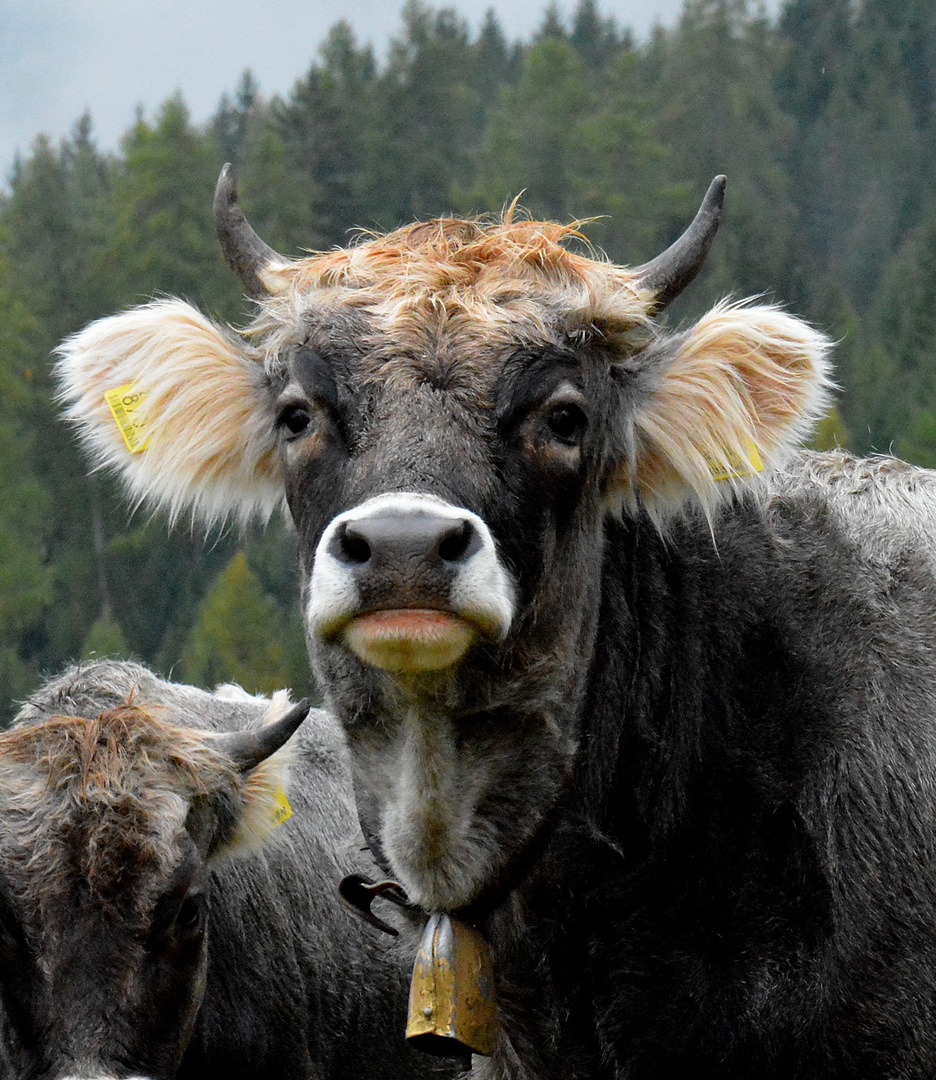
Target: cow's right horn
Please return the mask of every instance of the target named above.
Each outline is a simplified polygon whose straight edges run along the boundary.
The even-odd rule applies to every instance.
[[[652,314],[660,312],[689,285],[701,268],[713,241],[721,220],[726,182],[725,175],[718,175],[712,180],[698,212],[686,231],[669,247],[654,259],[630,270],[636,276],[638,288],[652,294]]]
[[[221,736],[212,743],[212,748],[228,757],[240,772],[247,772],[255,768],[284,745],[306,717],[310,709],[310,704],[307,699],[303,699],[277,720],[255,730],[235,732]]]
[[[227,162],[222,168],[216,188],[213,205],[216,230],[226,262],[240,279],[249,295],[255,299],[268,295],[272,290],[270,281],[265,279],[266,270],[289,267],[290,260],[278,253],[263,241],[248,222],[239,204],[233,166]]]

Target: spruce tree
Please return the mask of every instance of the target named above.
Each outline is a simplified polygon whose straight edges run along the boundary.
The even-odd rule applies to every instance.
[[[289,675],[282,638],[283,618],[275,602],[261,587],[242,552],[237,552],[210,588],[199,610],[197,620],[191,631],[182,664],[182,674],[185,681],[208,688],[223,682],[235,682],[251,692],[269,693],[287,685]]]

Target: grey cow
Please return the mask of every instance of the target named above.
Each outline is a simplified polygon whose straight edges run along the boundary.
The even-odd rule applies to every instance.
[[[268,248],[245,221],[226,171],[216,194],[217,227],[228,260],[258,304],[245,334],[223,330],[181,300],[163,300],[94,323],[62,346],[59,372],[69,414],[96,463],[118,470],[135,498],[207,519],[269,512],[285,501],[298,534],[304,620],[315,670],[348,740],[361,823],[375,855],[425,911],[476,926],[490,945],[501,1025],[493,1055],[474,1064],[477,1075],[498,1080],[683,1080],[933,1080],[936,1065],[936,478],[898,462],[804,453],[798,444],[829,403],[828,339],[792,314],[761,303],[721,303],[681,330],[655,320],[700,268],[721,215],[724,180],[717,177],[687,233],[652,262],[627,269],[587,252],[571,227],[519,219],[426,221],[325,254],[289,259]],[[115,391],[142,402],[132,446],[107,401]]]
[[[339,904],[336,883],[348,870],[366,869],[340,732],[326,714],[314,710],[296,731],[309,706],[292,706],[284,692],[266,700],[227,686],[210,693],[164,681],[137,664],[101,661],[73,668],[40,689],[20,711],[13,729],[0,735],[0,1075],[6,1080],[164,1080],[211,1077],[287,1080],[429,1077],[442,1067],[404,1044],[408,961],[400,959],[391,938],[373,932]],[[407,917],[391,917],[404,932]]]

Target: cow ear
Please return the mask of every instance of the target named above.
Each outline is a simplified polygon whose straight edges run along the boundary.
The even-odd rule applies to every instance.
[[[828,359],[831,343],[823,334],[775,307],[722,302],[684,333],[659,337],[620,369],[635,391],[618,449],[609,494],[613,504],[643,505],[661,529],[689,506],[699,506],[710,519],[717,506],[743,489],[757,485],[765,475],[783,465],[829,407],[831,384]]]
[[[135,502],[166,508],[173,519],[186,509],[209,525],[230,516],[268,518],[284,496],[275,442],[275,426],[264,367],[219,327],[181,300],[169,299],[148,304],[92,324],[59,346],[57,370],[62,401],[96,467],[110,467],[120,475]]]
[[[287,793],[294,756],[294,737],[248,773],[242,782],[240,804],[232,831],[219,849],[212,852],[212,856],[236,855],[260,846],[275,829],[285,824],[292,815]],[[276,722],[294,708],[287,691],[281,690],[274,694],[263,718],[263,725]]]

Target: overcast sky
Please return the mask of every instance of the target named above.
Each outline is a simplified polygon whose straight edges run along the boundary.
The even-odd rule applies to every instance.
[[[349,20],[358,36],[382,50],[390,36],[399,31],[402,0],[365,0],[341,3],[333,0],[0,0],[0,180],[6,180],[16,151],[26,154],[37,134],[44,132],[56,140],[66,135],[84,110],[90,110],[98,143],[104,149],[115,149],[121,134],[132,124],[137,105],[149,116],[176,90],[180,90],[197,123],[209,118],[224,91],[232,92],[245,68],[254,72],[264,95],[286,94],[309,67],[329,27],[342,18]],[[453,5],[477,32],[487,7],[493,7],[509,40],[528,38],[542,20],[547,0],[455,0]],[[671,25],[677,19],[683,0],[600,0],[600,10],[643,38],[656,22]],[[574,10],[575,0],[559,4],[565,15]]]

